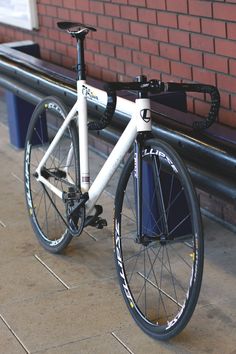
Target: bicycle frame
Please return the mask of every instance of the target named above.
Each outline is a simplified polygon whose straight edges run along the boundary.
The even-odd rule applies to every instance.
[[[88,138],[87,115],[87,100],[99,102],[105,107],[107,100],[107,96],[106,92],[86,84],[86,80],[77,80],[77,100],[58,131],[39,164],[36,170],[37,174],[37,180],[42,183],[60,198],[63,199],[63,192],[52,184],[42,176],[41,171],[43,166],[50,156],[72,119],[76,117],[79,135],[80,176],[81,189],[82,193],[88,192],[89,198],[86,204],[87,214],[91,211],[99,197],[131,146],[135,139],[137,132],[147,131],[151,131],[151,122],[150,99],[146,98],[138,98],[134,103],[119,97],[118,96],[116,110],[122,112],[122,107],[126,106],[127,113],[131,116],[131,119],[94,181],[90,186],[89,164],[88,153]],[[68,153],[67,162],[72,158],[71,153]]]

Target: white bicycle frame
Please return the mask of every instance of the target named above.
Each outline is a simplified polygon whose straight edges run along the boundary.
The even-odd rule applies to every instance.
[[[87,100],[99,102],[106,108],[107,96],[106,92],[86,84],[85,80],[79,80],[77,83],[77,100],[62,124],[39,164],[36,170],[37,174],[37,180],[41,182],[61,199],[63,198],[63,192],[52,184],[42,176],[41,171],[44,165],[49,158],[71,120],[77,117],[77,123],[79,135],[80,172],[81,193],[88,192],[89,198],[86,204],[86,210],[88,214],[93,208],[96,202],[124,157],[128,151],[136,136],[137,132],[146,131],[151,131],[151,122],[150,99],[146,98],[140,98],[136,99],[135,103],[119,97],[117,97],[117,101],[116,110],[123,112],[125,107],[126,111],[131,117],[131,119],[94,181],[90,186],[89,162],[88,153]],[[67,159],[67,167],[72,157],[72,151],[70,150]]]

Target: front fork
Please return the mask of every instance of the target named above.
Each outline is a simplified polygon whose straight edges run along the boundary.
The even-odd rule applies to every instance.
[[[143,164],[142,153],[144,145],[144,140],[152,138],[152,133],[150,132],[139,132],[134,143],[134,176],[136,196],[136,209],[137,235],[136,242],[141,243],[143,239],[144,235],[143,234]]]
[[[134,144],[134,173],[135,181],[136,201],[136,212],[137,218],[136,216],[137,228],[137,243],[140,243],[142,235],[142,139],[140,139],[140,135],[138,134]]]

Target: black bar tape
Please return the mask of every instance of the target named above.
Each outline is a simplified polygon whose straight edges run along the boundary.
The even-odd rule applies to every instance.
[[[210,94],[211,98],[211,105],[209,113],[207,118],[203,121],[197,121],[193,122],[193,129],[198,131],[203,130],[209,127],[213,124],[217,118],[220,106],[220,95],[218,90],[215,86],[202,84],[198,84],[178,83],[173,83],[171,82],[166,84],[166,91],[171,92],[181,91],[188,92],[195,92],[206,93]]]

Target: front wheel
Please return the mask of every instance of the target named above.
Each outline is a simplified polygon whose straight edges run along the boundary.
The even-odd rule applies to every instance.
[[[141,226],[137,219],[137,197],[135,180],[136,176],[134,169],[134,156],[130,157],[124,168],[118,185],[115,202],[114,234],[115,242],[115,258],[121,289],[130,312],[137,323],[146,333],[156,339],[165,340],[177,335],[186,325],[191,317],[198,299],[202,279],[204,246],[201,219],[198,201],[187,170],[177,154],[170,146],[163,142],[151,140],[145,142],[142,152],[142,237],[137,238],[137,225]]]

